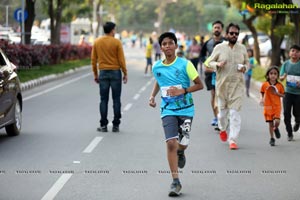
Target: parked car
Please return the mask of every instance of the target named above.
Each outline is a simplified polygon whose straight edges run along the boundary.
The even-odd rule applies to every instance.
[[[272,52],[272,47],[271,40],[269,37],[267,40],[259,44],[260,51],[260,55],[263,57],[267,56],[271,56]],[[283,39],[282,44],[284,44],[285,47],[288,41],[288,38],[287,37],[283,37],[285,38]]]
[[[22,96],[20,86],[20,82],[18,76],[16,72],[16,66],[12,63],[9,60],[2,50],[0,48],[0,128],[5,128],[7,135],[11,136],[15,136],[20,134],[22,123]]]
[[[269,39],[264,42],[259,44],[260,54],[260,56],[264,57],[267,56],[271,56],[272,48],[271,40]]]

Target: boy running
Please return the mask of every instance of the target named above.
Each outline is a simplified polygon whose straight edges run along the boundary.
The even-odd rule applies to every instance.
[[[152,108],[156,106],[155,97],[160,89],[161,95],[161,117],[164,130],[167,149],[167,156],[170,170],[172,175],[173,181],[169,192],[169,196],[180,196],[181,184],[178,175],[178,167],[183,168],[185,164],[185,159],[184,150],[187,148],[189,140],[189,134],[191,130],[191,125],[194,114],[194,106],[191,93],[203,89],[203,85],[195,68],[191,62],[185,59],[176,56],[175,52],[178,47],[177,43],[177,39],[174,33],[170,32],[166,32],[159,36],[159,45],[166,58],[155,63],[152,70],[156,80],[149,100],[149,104]],[[194,81],[194,85],[190,86],[190,80]]]
[[[293,139],[293,131],[296,132],[298,131],[300,123],[300,67],[300,46],[298,45],[294,45],[290,47],[289,55],[290,59],[283,63],[280,73],[280,79],[282,82],[285,78],[286,80],[286,87],[285,89],[286,91],[284,99],[283,97],[284,117],[284,121],[286,129],[288,136],[288,141],[292,141]],[[292,129],[291,120],[291,114],[292,112],[295,118],[295,124],[293,128]]]

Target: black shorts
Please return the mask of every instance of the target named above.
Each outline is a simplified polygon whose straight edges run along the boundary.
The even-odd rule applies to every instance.
[[[216,86],[212,85],[212,73],[206,72],[205,75],[205,84],[208,91],[214,89],[216,88],[214,87]]]

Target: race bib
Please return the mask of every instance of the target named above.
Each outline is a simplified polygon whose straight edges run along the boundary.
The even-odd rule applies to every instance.
[[[161,95],[164,101],[168,103],[177,102],[175,101],[183,100],[184,96],[183,94],[178,96],[170,96],[167,94],[167,90],[171,87],[175,87],[179,89],[182,89],[182,85],[173,85],[175,86],[171,86],[161,87]]]
[[[291,75],[287,75],[286,84],[291,87],[296,88],[297,86],[297,82],[299,85],[300,81],[300,76]]]

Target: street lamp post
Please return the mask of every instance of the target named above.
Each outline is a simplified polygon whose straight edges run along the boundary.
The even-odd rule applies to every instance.
[[[24,1],[26,0],[22,0],[22,23],[21,21],[22,27],[22,31],[21,38],[22,44],[25,44],[25,13],[24,15],[25,7],[25,2]]]

